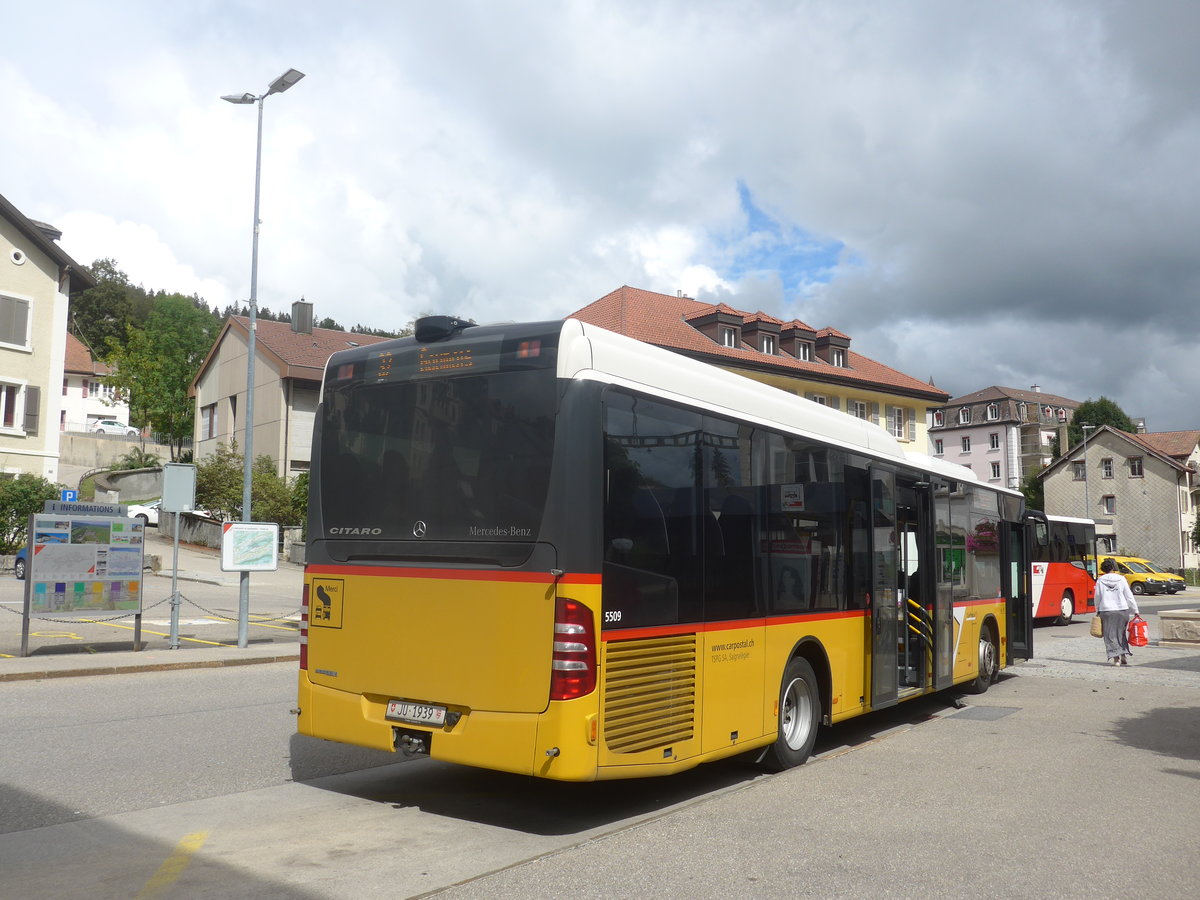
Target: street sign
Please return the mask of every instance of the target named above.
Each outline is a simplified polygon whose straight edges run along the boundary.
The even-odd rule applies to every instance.
[[[78,490],[62,489],[60,496],[60,500],[63,502],[76,502],[78,499]]]

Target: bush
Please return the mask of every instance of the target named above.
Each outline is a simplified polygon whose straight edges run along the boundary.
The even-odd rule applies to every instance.
[[[140,448],[134,448],[117,460],[114,466],[115,470],[131,470],[160,467],[162,465],[161,458],[156,454]]]
[[[238,452],[237,441],[219,444],[217,450],[197,464],[196,485],[196,505],[227,521],[237,521],[241,519],[243,495],[243,456]],[[277,474],[275,462],[268,456],[262,455],[255,459],[251,473],[251,514],[254,521],[278,523],[282,526],[302,524],[306,513],[306,506],[301,514],[297,515],[295,505],[295,488]]]
[[[42,512],[46,500],[59,500],[62,486],[52,483],[41,477],[23,473],[15,477],[0,479],[0,553],[11,554],[26,544],[28,531],[28,519],[31,514]]]

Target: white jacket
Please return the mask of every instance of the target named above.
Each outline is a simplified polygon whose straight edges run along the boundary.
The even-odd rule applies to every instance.
[[[1100,576],[1096,583],[1094,598],[1097,612],[1108,612],[1124,610],[1128,609],[1135,613],[1139,612],[1135,598],[1125,578],[1116,572],[1110,572]]]

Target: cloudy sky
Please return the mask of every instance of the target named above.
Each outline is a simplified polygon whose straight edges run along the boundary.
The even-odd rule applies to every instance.
[[[618,0],[251,2],[232,0],[48,2],[6,8],[0,39],[0,191],[27,215],[63,230],[62,246],[81,263],[108,256],[145,288],[198,294],[217,307],[249,297],[256,107],[223,103],[221,94],[259,93],[292,66],[308,76],[290,91],[264,101],[259,304],[280,311],[302,296],[345,326],[400,327],[424,311],[452,313],[486,321],[561,317],[624,284],[715,301],[847,332],[856,350],[960,395],[997,383],[1084,399],[1108,396],[1155,431],[1200,428],[1200,70],[1200,3],[1151,0],[829,2]]]

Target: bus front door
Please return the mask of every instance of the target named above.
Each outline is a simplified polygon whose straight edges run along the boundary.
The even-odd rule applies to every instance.
[[[931,566],[932,543],[928,527],[930,498],[927,484],[877,471],[873,477],[875,526],[874,531],[875,584],[872,607],[873,637],[872,672],[872,708],[893,705],[903,695],[924,691],[931,686],[934,637]]]

